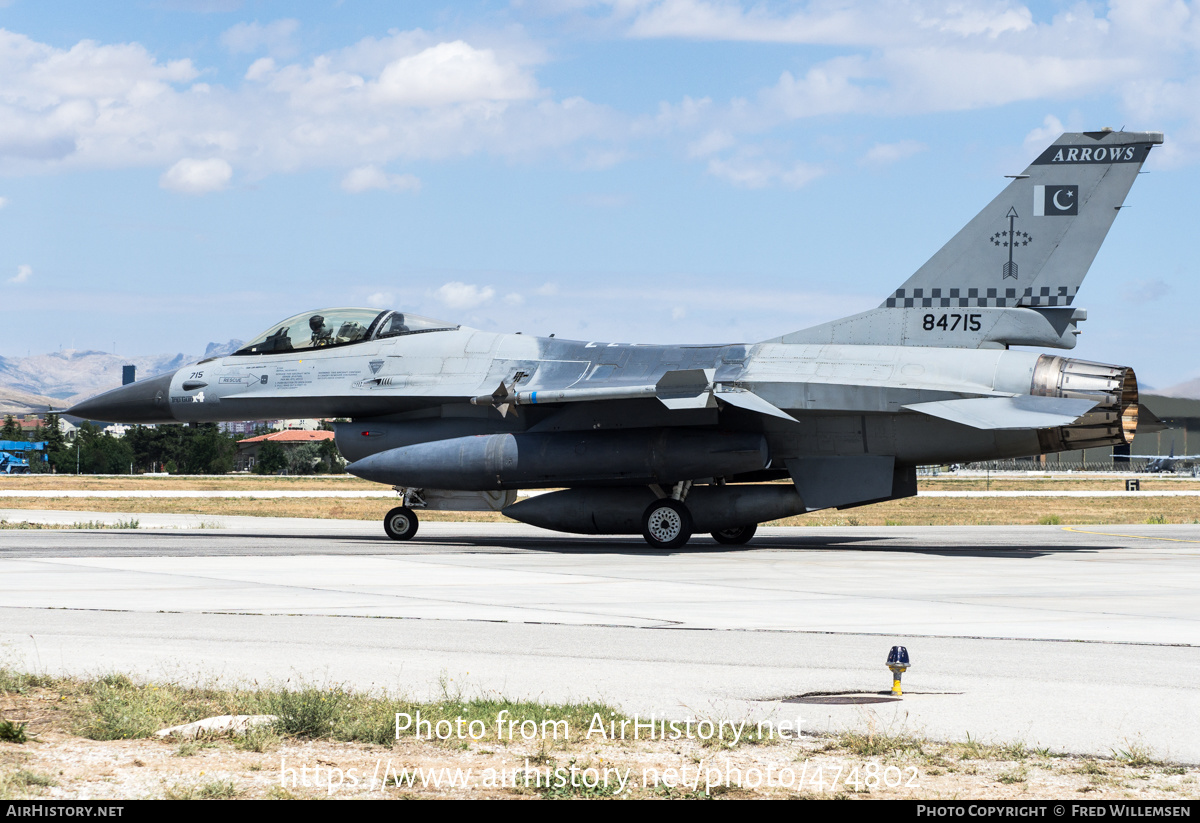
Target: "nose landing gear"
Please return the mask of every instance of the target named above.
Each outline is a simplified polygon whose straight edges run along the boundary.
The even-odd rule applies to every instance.
[[[417,516],[413,510],[406,506],[394,508],[388,512],[384,519],[384,530],[392,540],[410,540],[416,533],[419,525]]]

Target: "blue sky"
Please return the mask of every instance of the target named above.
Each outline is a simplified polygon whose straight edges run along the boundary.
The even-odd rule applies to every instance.
[[[1112,127],[1165,131],[1078,296],[1090,314],[1074,356],[1134,366],[1143,381],[1162,386],[1198,375],[1194,227],[1200,215],[1200,4],[1151,0],[1104,3],[890,2],[739,3],[732,0],[522,0],[518,2],[295,3],[171,0],[107,4],[0,0],[0,290],[10,317],[2,357],[77,347],[133,354],[202,350],[207,342],[251,338],[276,320],[314,307],[363,304],[396,307],[482,328],[628,342],[731,342],[763,339],[876,306],[1063,130]]]

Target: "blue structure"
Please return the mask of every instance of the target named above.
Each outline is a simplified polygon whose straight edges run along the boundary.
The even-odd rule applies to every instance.
[[[0,474],[21,474],[29,472],[30,458],[39,459],[43,463],[47,461],[46,448],[46,441],[33,442],[0,440]],[[29,455],[30,451],[38,454]]]

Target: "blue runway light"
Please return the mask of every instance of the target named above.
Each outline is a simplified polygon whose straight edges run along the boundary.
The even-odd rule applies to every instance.
[[[892,694],[898,696],[902,695],[901,684],[901,678],[904,671],[911,665],[908,650],[903,646],[893,646],[889,653],[886,666],[893,672],[893,677]]]

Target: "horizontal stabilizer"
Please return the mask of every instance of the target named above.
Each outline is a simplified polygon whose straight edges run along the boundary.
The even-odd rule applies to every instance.
[[[1071,425],[1097,405],[1096,400],[1027,395],[1013,397],[986,397],[927,402],[907,405],[902,408],[937,417],[977,429],[992,430],[1022,430],[1050,428]]]
[[[1144,405],[1139,404],[1137,419],[1137,427],[1136,432],[1140,434],[1157,433],[1168,429],[1171,427],[1159,418]]]

